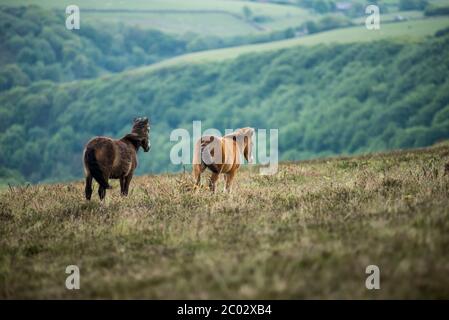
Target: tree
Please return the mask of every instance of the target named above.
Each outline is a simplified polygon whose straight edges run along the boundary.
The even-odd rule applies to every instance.
[[[243,13],[245,20],[250,21],[252,18],[252,11],[248,6],[244,6],[242,10],[243,10]]]
[[[421,10],[425,9],[428,4],[428,1],[426,0],[400,0],[399,3],[399,9],[402,10]]]

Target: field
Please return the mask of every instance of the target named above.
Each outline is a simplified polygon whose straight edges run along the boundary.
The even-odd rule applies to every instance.
[[[76,2],[80,9],[83,20],[92,23],[102,22],[111,23],[120,23],[147,28],[153,28],[172,33],[182,34],[192,32],[203,35],[230,36],[245,35],[284,29],[291,27],[295,27],[308,20],[314,20],[317,15],[307,10],[298,7],[274,4],[245,1],[210,0],[190,0],[181,2],[176,0],[137,0],[129,1],[113,0],[105,2],[96,2],[84,0],[80,0]],[[44,0],[39,2],[39,6],[65,12],[65,7],[74,3],[71,1],[64,1]],[[21,0],[17,1],[1,0],[0,4],[12,5],[37,3],[31,0]],[[245,7],[250,8],[251,16],[262,18],[257,22],[247,20],[243,11]]]
[[[398,16],[400,16],[404,19],[410,20],[419,19],[423,19],[425,14],[421,11],[400,11],[402,12],[397,12],[387,13],[381,14],[381,23],[388,22],[394,22],[397,20]],[[365,23],[366,17],[359,17],[361,18],[356,18],[352,21],[356,24],[361,24],[365,25]]]
[[[124,1],[120,0],[98,1],[79,0],[75,3],[80,7],[82,21],[95,24],[99,23],[105,28],[118,23],[145,28],[156,29],[169,33],[181,35],[192,33],[203,36],[228,37],[254,35],[283,30],[293,27],[298,27],[307,21],[316,21],[324,16],[314,11],[293,5],[239,0],[140,0]],[[388,12],[381,12],[382,22],[392,22],[399,15],[407,19],[423,19],[423,11],[399,11],[397,0],[384,1],[388,6]],[[65,13],[65,8],[73,3],[67,0],[60,1],[48,0],[38,1],[39,6],[48,9],[53,9],[61,14]],[[0,0],[0,5],[16,6],[21,5],[38,4],[33,0]],[[364,24],[366,14],[361,10],[360,17],[352,19],[355,24]],[[429,3],[439,5],[448,5],[448,0],[430,0]],[[250,16],[245,16],[245,8],[249,8]],[[339,12],[330,15],[339,16]]]
[[[442,143],[431,148],[348,158],[338,158],[282,164],[276,176],[259,176],[257,167],[248,168],[239,174],[234,192],[230,195],[220,192],[211,195],[207,189],[192,192],[190,177],[182,174],[138,177],[132,182],[130,197],[119,197],[117,182],[107,196],[106,203],[84,201],[82,183],[41,185],[3,190],[0,195],[0,298],[216,298],[435,298],[449,298],[449,259],[447,253],[449,242],[449,176],[444,176],[444,165],[449,159],[449,143]],[[74,264],[80,267],[82,289],[73,291],[65,290],[65,267]],[[379,266],[381,273],[381,289],[369,291],[365,287],[365,268],[371,264]]]
[[[352,20],[358,26],[279,41],[183,54],[191,41],[175,45],[167,35],[148,41],[155,33],[125,32],[121,24],[153,28],[178,35],[193,34],[175,38],[211,41],[210,36],[227,38],[261,34],[301,25],[304,21],[320,19],[324,16],[295,6],[236,0],[75,1],[81,10],[81,23],[94,22],[88,38],[77,30],[67,31],[61,19],[46,25],[56,13],[63,17],[68,0],[0,0],[0,5],[35,4],[54,11],[40,14],[29,10],[26,16],[35,22],[34,30],[21,16],[11,24],[4,18],[3,29],[9,38],[2,47],[0,79],[0,299],[32,299],[143,298],[154,299],[297,299],[306,298],[407,299],[432,298],[449,299],[449,166],[449,140],[425,148],[352,156],[370,151],[427,146],[449,138],[449,59],[449,34],[433,37],[436,31],[449,27],[448,17],[425,18],[422,11],[398,12],[398,0],[388,0],[391,10],[382,16],[381,31],[366,30],[363,17]],[[199,191],[194,189],[189,173],[143,175],[133,180],[129,197],[119,196],[119,183],[115,181],[104,202],[99,201],[95,189],[93,202],[86,202],[81,177],[81,156],[83,143],[96,134],[118,137],[128,132],[133,117],[147,115],[152,119],[152,152],[139,155],[141,174],[182,170],[169,162],[169,133],[176,128],[190,128],[192,120],[203,120],[203,127],[234,128],[248,125],[260,128],[279,128],[282,159],[319,159],[281,163],[277,175],[261,176],[256,166],[246,166],[238,173],[232,195],[222,192],[223,181],[214,195],[207,188],[207,174]],[[78,265],[81,273],[81,290],[69,291],[65,286],[67,265]],[[366,266],[379,265],[381,290],[366,290]],[[393,23],[400,13],[407,21]],[[245,6],[251,10],[251,19],[245,16]],[[342,156],[323,159],[334,153]],[[23,185],[8,186],[6,181]]]
[[[185,64],[223,61],[221,60],[232,59],[244,54],[258,53],[275,50],[279,50],[302,45],[309,46],[324,44],[368,42],[391,39],[395,40],[408,42],[413,41],[422,41],[425,37],[432,36],[437,31],[444,28],[449,27],[449,19],[444,17],[421,20],[409,21],[398,23],[391,23],[382,25],[381,30],[375,31],[369,31],[363,26],[359,26],[328,31],[304,37],[253,45],[247,45],[229,48],[219,49],[187,54],[173,58],[148,66],[137,68],[123,73],[124,76],[135,73],[146,72],[168,67]]]
[[[211,12],[206,14],[194,13],[168,13],[164,14],[156,13],[121,13],[119,16],[115,13],[95,13],[86,13],[86,21],[92,22],[99,17],[101,22],[110,23],[118,23],[121,21],[129,21],[131,25],[146,28],[156,29],[170,33],[183,33],[191,32],[199,34],[212,36],[217,35],[225,37],[247,34],[257,33],[259,30],[238,17],[228,14],[220,12]]]

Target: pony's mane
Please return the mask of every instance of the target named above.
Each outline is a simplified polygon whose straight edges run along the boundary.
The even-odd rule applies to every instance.
[[[245,156],[246,157],[248,156],[244,153],[247,151],[245,151],[249,144],[255,132],[255,129],[250,127],[246,127],[244,128],[238,129],[232,133],[224,136],[223,138],[232,139],[238,144]]]
[[[238,129],[231,133],[224,136],[224,138],[230,138],[242,136],[249,136],[251,137],[254,133],[254,129],[249,127],[244,127],[246,128],[242,128]]]

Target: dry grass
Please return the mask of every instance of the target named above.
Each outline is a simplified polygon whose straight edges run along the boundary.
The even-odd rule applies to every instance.
[[[449,145],[443,144],[429,149],[351,158],[330,159],[281,165],[279,174],[269,177],[259,176],[256,168],[245,170],[238,176],[233,194],[229,195],[221,192],[213,195],[205,189],[193,190],[190,178],[182,175],[161,175],[136,178],[131,185],[131,195],[127,198],[120,197],[118,185],[108,193],[106,203],[83,201],[83,183],[32,186],[26,189],[3,190],[0,197],[0,298],[240,298],[449,298],[449,176],[443,176],[444,166],[449,158]],[[376,291],[365,290],[365,267],[375,263],[381,270],[381,289]],[[81,289],[76,291],[65,290],[65,266],[77,264],[81,271]]]

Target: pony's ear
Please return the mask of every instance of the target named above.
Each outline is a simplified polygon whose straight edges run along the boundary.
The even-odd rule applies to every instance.
[[[242,128],[236,131],[240,135],[246,136],[250,136],[250,137],[254,135],[255,131],[255,129],[250,127],[244,127],[246,128]]]
[[[140,118],[142,117],[135,117],[133,121],[134,123],[141,122],[148,124],[149,124],[149,119],[146,117]]]
[[[254,135],[255,131],[255,129],[250,127],[251,128],[247,128],[246,133],[250,135],[250,136]]]

